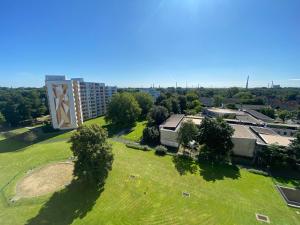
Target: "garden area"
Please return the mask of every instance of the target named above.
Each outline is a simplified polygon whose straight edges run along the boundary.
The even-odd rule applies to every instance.
[[[39,171],[39,168],[48,168],[58,162],[63,162],[69,160],[71,156],[70,145],[67,141],[72,132],[57,134],[17,149],[17,150],[6,151],[6,145],[0,145],[0,191],[0,224],[6,225],[33,224],[150,224],[262,224],[256,218],[256,213],[268,216],[272,224],[300,224],[300,217],[296,209],[288,207],[276,189],[272,178],[252,173],[245,169],[227,165],[214,166],[171,156],[158,157],[153,151],[138,151],[128,147],[123,143],[118,142],[110,138],[109,141],[112,145],[114,160],[112,168],[102,188],[97,188],[74,182],[70,183],[54,192],[34,197],[25,197],[13,200],[17,193],[15,188],[33,171]],[[103,126],[107,126],[102,117],[85,122],[89,124],[97,123]],[[132,128],[136,138],[140,132],[138,123],[136,128]],[[296,182],[290,182],[291,186]]]

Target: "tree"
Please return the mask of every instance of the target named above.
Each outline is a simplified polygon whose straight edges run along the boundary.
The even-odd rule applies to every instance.
[[[6,120],[3,114],[0,112],[0,126],[2,126],[6,121]]]
[[[223,97],[219,95],[215,95],[214,98],[214,105],[218,107],[220,107],[222,105],[224,98]]]
[[[227,93],[226,94],[228,98],[231,98],[235,95],[239,93],[239,88],[235,87],[232,87],[227,89]]]
[[[194,140],[196,140],[196,136],[197,136],[199,130],[197,126],[190,120],[187,121],[183,123],[182,124],[179,130],[178,136],[178,140],[180,144],[181,144],[185,147],[187,147],[190,142]]]
[[[155,126],[151,126],[149,127],[145,127],[145,129],[143,131],[143,142],[147,143],[148,144],[154,145],[158,144],[160,140],[159,141],[160,136],[159,129]]]
[[[143,118],[147,117],[146,116],[149,112],[153,105],[153,100],[150,94],[141,92],[138,92],[134,94],[134,96],[139,105],[139,106],[141,109],[141,117]]]
[[[275,119],[275,110],[271,108],[263,108],[259,110],[261,113],[271,118]]]
[[[76,132],[72,135],[70,140],[71,144],[71,149],[75,158],[74,174],[79,180],[88,181],[93,181],[99,182],[103,177],[104,174],[105,176],[112,167],[113,157],[112,150],[110,145],[107,141],[107,132],[103,128],[98,125],[93,124],[89,126],[85,125],[79,127]]]
[[[207,157],[212,160],[222,161],[226,161],[233,147],[233,144],[231,138],[234,132],[233,128],[227,123],[221,119],[216,119],[204,118],[200,126],[199,131],[197,138],[199,144],[203,144],[204,146],[203,150]]]
[[[169,115],[168,111],[165,107],[161,106],[154,106],[150,111],[148,118],[149,124],[152,124],[158,126],[162,123],[167,119]]]
[[[296,165],[296,163],[300,164],[300,130],[298,130],[298,132],[296,134],[295,139],[291,141],[291,142],[287,148],[287,153],[292,160]]]
[[[288,119],[290,114],[289,113],[287,110],[281,110],[280,112],[279,110],[278,116],[283,122],[287,121],[285,120]]]
[[[132,94],[124,92],[125,93],[118,93],[113,96],[111,101],[108,107],[107,114],[105,118],[107,122],[108,121],[121,126],[132,126],[138,119],[141,113],[141,108],[140,108],[138,103]]]

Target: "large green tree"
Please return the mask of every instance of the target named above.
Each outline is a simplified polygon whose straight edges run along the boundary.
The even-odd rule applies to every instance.
[[[187,121],[183,123],[182,124],[179,130],[178,136],[178,140],[180,144],[181,144],[185,147],[187,147],[190,142],[194,140],[196,140],[197,135],[199,131],[198,127],[190,120]]]
[[[158,126],[162,123],[167,119],[169,115],[168,111],[165,107],[161,106],[154,106],[150,111],[148,118],[149,124],[152,124]]]
[[[138,92],[134,94],[134,96],[139,105],[139,106],[141,109],[141,117],[144,118],[146,117],[153,105],[153,100],[150,94],[141,92]]]
[[[102,176],[106,176],[108,172],[112,167],[113,158],[112,149],[110,145],[107,141],[107,132],[103,128],[98,125],[94,124],[90,126],[84,125],[78,128],[76,132],[72,135],[70,140],[71,144],[71,149],[75,158],[74,174],[79,180],[97,182],[104,178]]]
[[[125,93],[118,93],[113,96],[111,101],[108,107],[107,113],[105,118],[107,122],[108,121],[121,126],[132,126],[138,119],[141,113],[141,108],[140,108],[138,103],[132,94],[124,92]]]
[[[204,118],[199,128],[199,132],[197,137],[198,143],[204,145],[202,149],[205,154],[209,159],[219,161],[226,161],[228,158],[231,151],[233,147],[233,143],[231,139],[234,132],[234,130],[228,123],[221,119]]]

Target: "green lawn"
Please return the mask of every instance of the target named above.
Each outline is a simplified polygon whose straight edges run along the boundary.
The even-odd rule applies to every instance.
[[[127,148],[124,144],[111,141],[115,158],[113,168],[105,182],[104,189],[99,191],[91,187],[84,187],[79,184],[74,183],[64,190],[56,193],[41,197],[23,200],[11,204],[9,200],[14,194],[15,184],[28,170],[51,162],[64,160],[71,156],[70,144],[65,141],[71,133],[65,133],[26,147],[17,151],[7,151],[0,149],[0,180],[0,225],[36,224],[80,224],[84,225],[93,224],[211,224],[239,224],[263,224],[255,221],[255,212],[269,215],[272,224],[285,225],[294,225],[300,224],[300,216],[296,214],[296,210],[286,206],[275,188],[271,178],[251,173],[246,170],[228,166],[213,168],[205,164],[196,164],[190,161],[179,160],[170,156],[160,157],[151,152],[145,152]],[[104,120],[99,118],[87,123],[100,123]],[[182,191],[190,192],[190,197],[182,197]],[[129,177],[134,174],[136,178]]]
[[[135,142],[139,142],[141,140],[143,133],[143,131],[147,124],[147,121],[143,121],[141,122],[137,122],[135,126],[131,129],[129,133],[126,134],[121,136],[121,137]]]

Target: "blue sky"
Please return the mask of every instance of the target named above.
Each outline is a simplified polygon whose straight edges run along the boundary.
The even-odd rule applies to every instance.
[[[283,86],[300,86],[300,0],[156,0],[50,0],[1,0],[0,5],[0,86],[43,86],[45,74],[63,74],[69,77],[82,77],[88,81],[98,81],[120,86],[141,86],[146,87],[153,83],[157,86],[175,86],[175,81],[180,86],[198,86],[210,87],[245,86],[246,76],[250,74],[250,87],[259,86],[266,86],[273,80]]]

